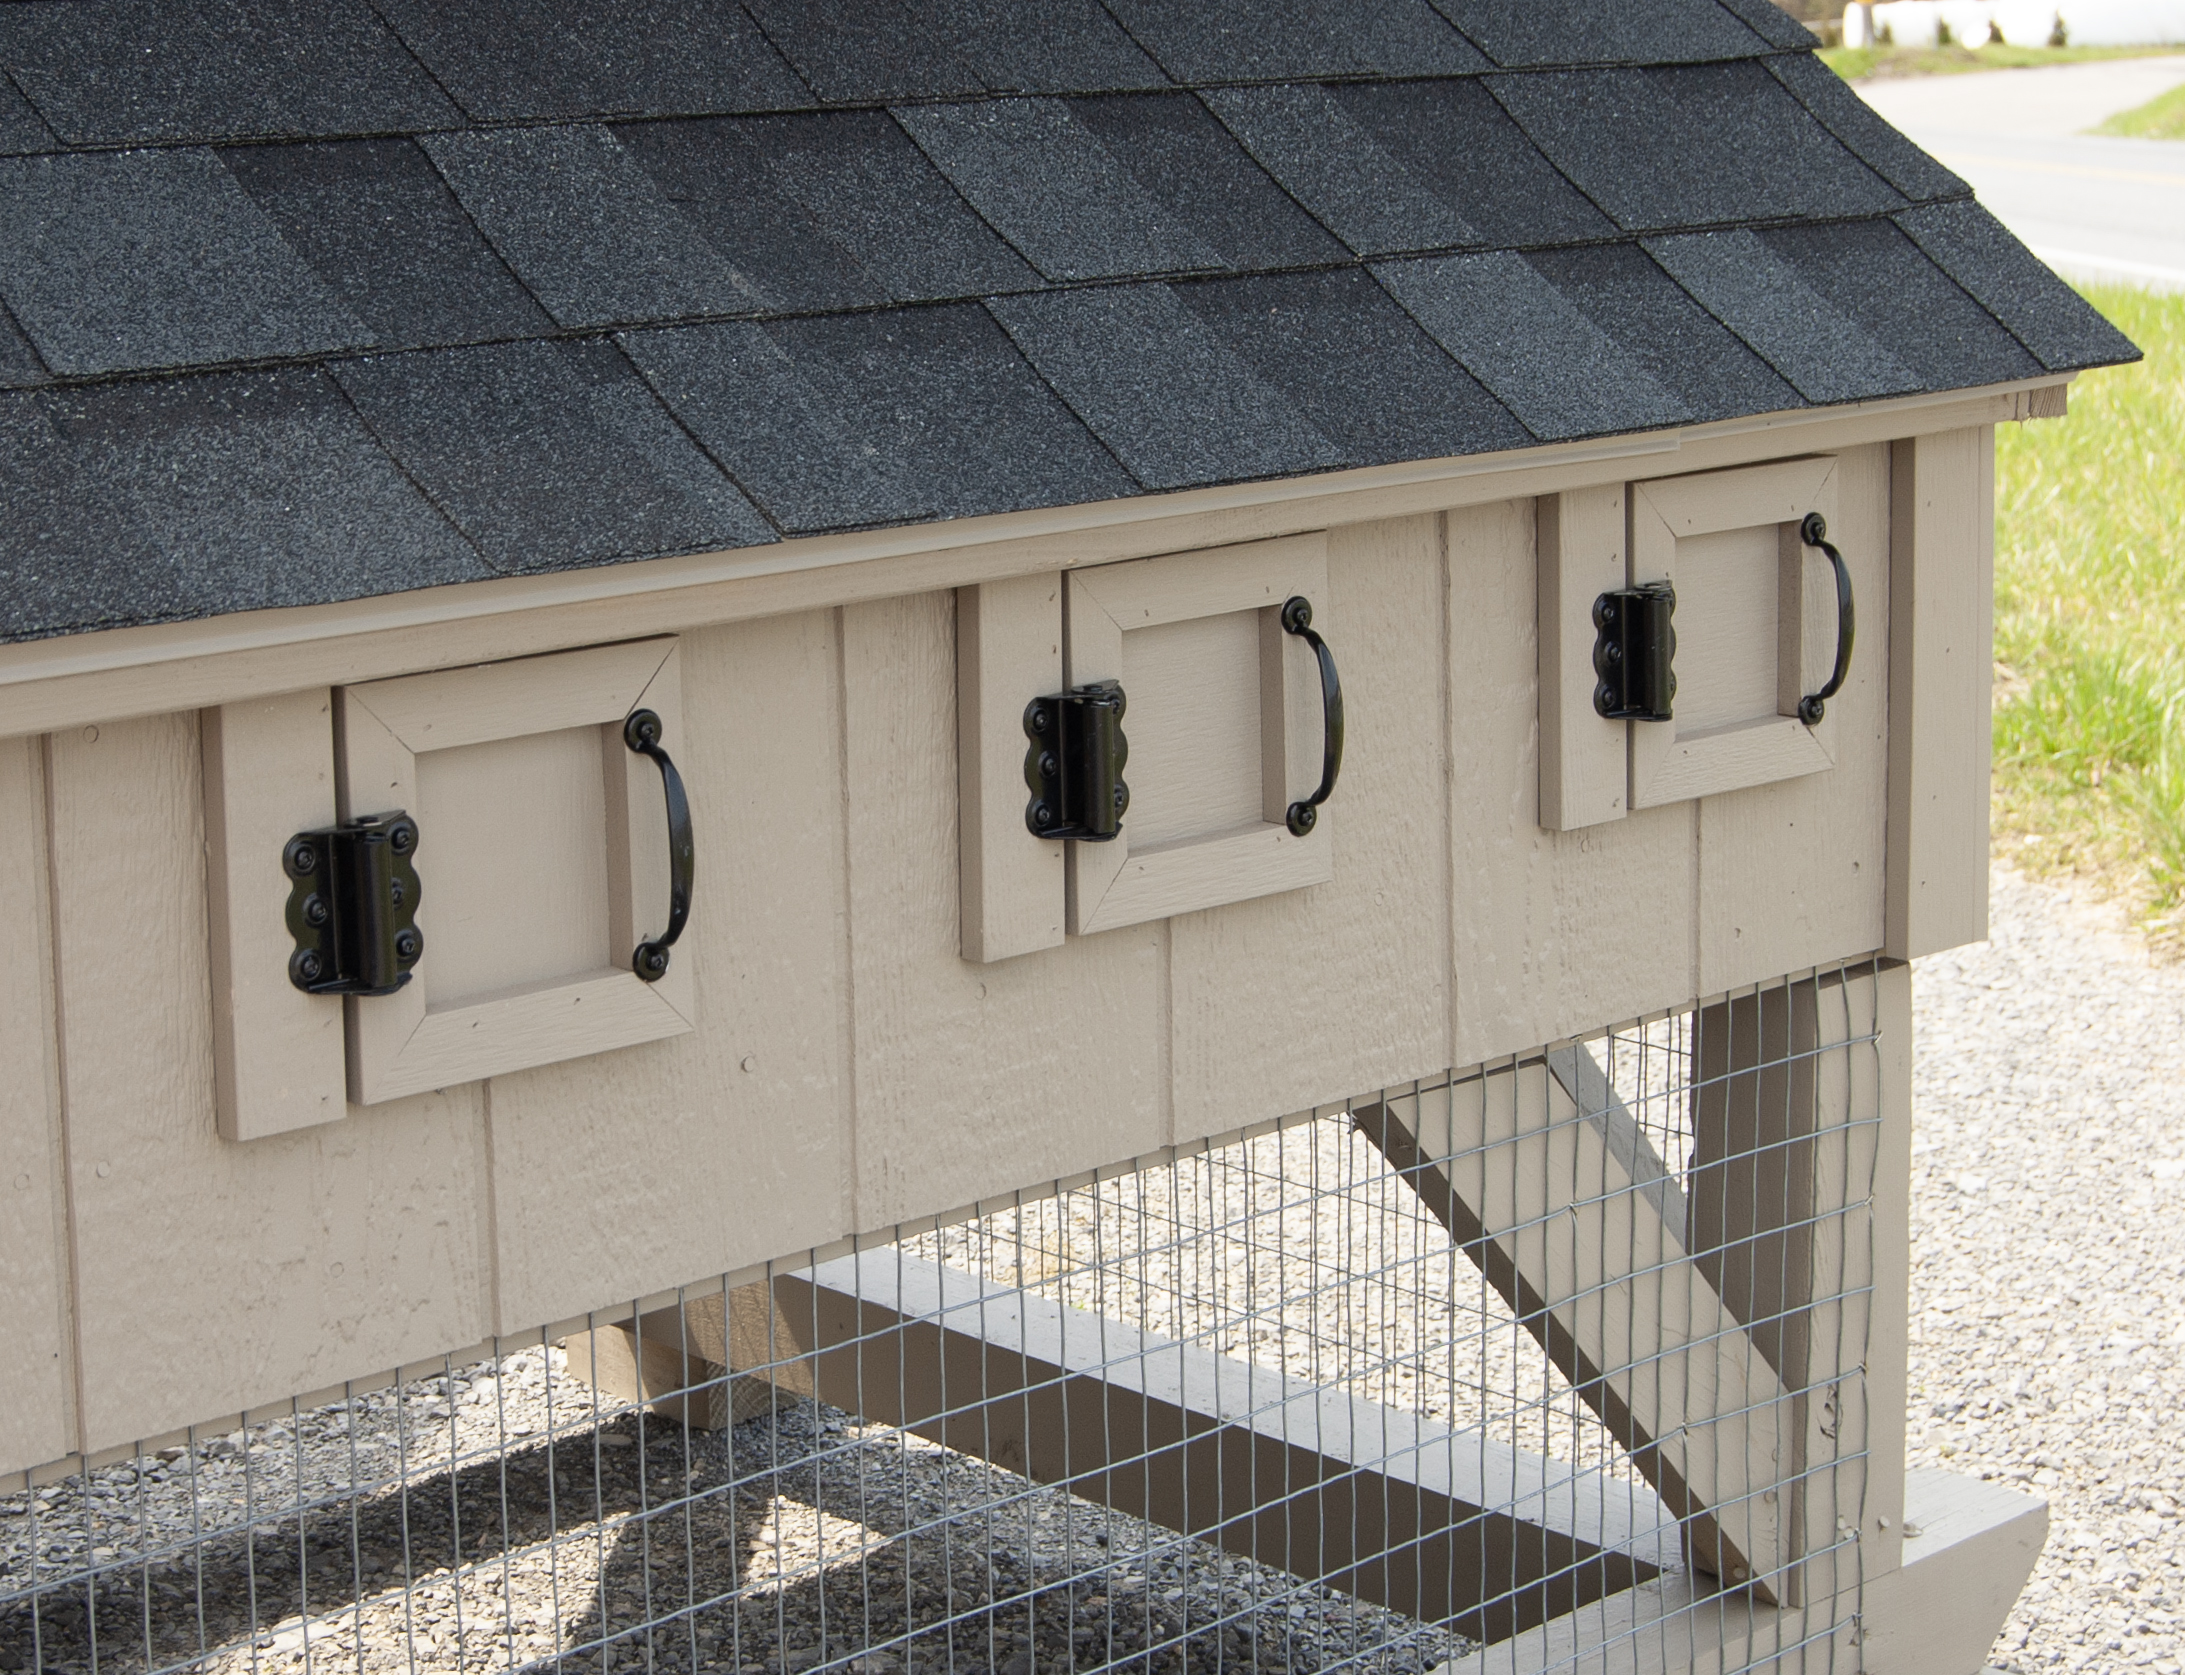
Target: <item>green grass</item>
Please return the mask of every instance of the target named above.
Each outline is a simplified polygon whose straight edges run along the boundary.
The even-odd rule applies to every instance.
[[[2097,127],[2093,132],[2131,137],[2177,140],[2185,140],[2185,86],[2179,86],[2136,108],[2110,117]]]
[[[1975,49],[1956,44],[1932,48],[1823,48],[1819,56],[1845,80],[2033,67],[2104,60],[2173,54],[2180,50],[2174,46],[2136,47],[2020,47],[1997,43]]]
[[[2101,876],[2142,910],[2150,929],[2174,940],[2185,934],[2185,297],[2094,286],[2086,294],[2147,352],[2143,364],[2087,374],[2074,385],[2069,418],[1999,428],[1997,447],[1995,806],[1998,849],[2031,870]]]

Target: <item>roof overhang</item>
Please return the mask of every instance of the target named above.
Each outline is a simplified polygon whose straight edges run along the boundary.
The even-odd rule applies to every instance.
[[[0,646],[0,738],[211,705],[314,685],[336,684],[597,643],[1389,517],[1434,513],[1631,477],[1666,475],[2013,420],[2062,416],[2069,372],[1993,386],[1759,415],[1676,429],[880,530],[787,540],[779,544],[428,589],[334,604],[242,613],[181,623],[121,628]]]

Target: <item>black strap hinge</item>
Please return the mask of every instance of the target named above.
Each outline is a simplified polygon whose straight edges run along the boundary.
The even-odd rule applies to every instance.
[[[1104,842],[1117,837],[1130,795],[1122,776],[1129,749],[1121,724],[1127,703],[1119,683],[1111,680],[1076,687],[1060,694],[1033,699],[1024,713],[1023,727],[1030,744],[1025,760],[1025,780],[1032,794],[1025,821],[1032,834],[1044,838]]]
[[[1677,684],[1673,666],[1676,638],[1672,622],[1676,602],[1673,586],[1660,582],[1599,595],[1592,610],[1597,637],[1593,661],[1598,680],[1593,701],[1598,714],[1612,720],[1670,721]]]
[[[293,882],[285,919],[296,946],[288,964],[294,986],[314,994],[385,995],[406,984],[423,950],[423,937],[413,922],[422,888],[412,860],[420,838],[416,822],[405,813],[398,811],[294,835],[284,846],[281,864]]]

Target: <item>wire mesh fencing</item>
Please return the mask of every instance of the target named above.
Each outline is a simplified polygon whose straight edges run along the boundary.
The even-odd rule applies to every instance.
[[[175,1671],[732,1671],[740,1675],[1284,1671],[1620,1667],[1608,1653],[1698,1636],[1701,1608],[1734,1597],[1768,1625],[1770,1668],[1852,1669],[1863,1473],[1877,1088],[1872,970],[1850,967],[1346,1102],[838,1249],[807,1253],[334,1400],[191,1434],[0,1495],[0,1670],[119,1675]]]

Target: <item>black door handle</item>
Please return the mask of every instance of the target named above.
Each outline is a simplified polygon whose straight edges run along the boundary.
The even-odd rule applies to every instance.
[[[670,950],[688,923],[692,897],[694,864],[694,839],[688,802],[680,775],[660,742],[664,726],[656,712],[638,708],[626,718],[623,735],[628,748],[653,760],[661,770],[668,822],[671,877],[669,913],[666,931],[657,938],[639,942],[631,962],[635,974],[648,983],[657,981],[669,970]]]
[[[1285,824],[1294,835],[1305,836],[1315,828],[1318,809],[1334,791],[1341,765],[1344,735],[1343,698],[1333,655],[1319,634],[1311,628],[1312,606],[1304,596],[1292,596],[1282,607],[1280,621],[1285,632],[1303,639],[1316,655],[1321,680],[1324,724],[1323,770],[1319,786],[1309,799],[1290,803]]]
[[[1847,567],[1837,548],[1827,540],[1827,526],[1820,512],[1809,512],[1802,521],[1799,532],[1804,545],[1820,549],[1832,563],[1838,602],[1837,646],[1832,675],[1823,687],[1801,699],[1797,714],[1809,728],[1824,718],[1826,700],[1836,695],[1847,676],[1854,642],[1855,624],[1853,590]]]

